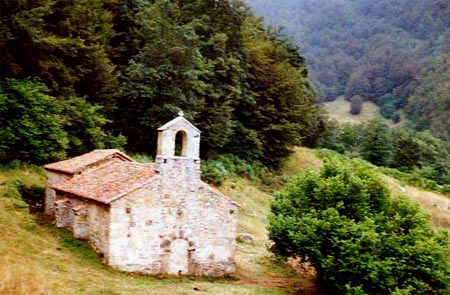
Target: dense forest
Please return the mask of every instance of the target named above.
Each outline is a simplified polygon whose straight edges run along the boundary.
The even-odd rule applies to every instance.
[[[399,121],[403,112],[409,120],[408,124],[420,131],[430,129],[434,135],[446,139],[450,138],[450,98],[449,94],[450,68],[450,3],[446,0],[382,0],[378,1],[362,0],[284,0],[277,1],[258,0],[247,0],[256,13],[265,17],[267,22],[276,27],[284,27],[284,32],[291,36],[305,54],[312,81],[318,92],[321,101],[329,101],[343,95],[350,101],[370,100],[378,104],[384,117]]]
[[[265,29],[261,21],[253,16],[246,5],[239,1],[209,1],[199,0],[161,1],[68,0],[62,1],[40,0],[1,0],[0,13],[0,162],[6,162],[16,159],[26,162],[43,163],[82,153],[97,148],[121,146],[132,152],[153,154],[155,149],[156,128],[174,117],[181,109],[202,131],[203,156],[212,157],[218,154],[229,153],[274,167],[288,154],[292,145],[313,145],[324,128],[325,120],[322,112],[315,102],[316,94],[308,79],[304,58],[292,44],[276,31]]]
[[[266,27],[262,18],[257,18],[243,1],[186,1],[123,1],[103,0],[37,1],[1,1],[0,38],[0,162],[5,163],[15,160],[39,164],[80,154],[96,148],[121,147],[131,152],[152,155],[155,150],[157,128],[175,116],[181,109],[202,131],[202,157],[210,160],[222,159],[227,153],[234,162],[247,161],[276,168],[295,145],[326,147],[352,157],[361,157],[374,164],[402,170],[441,185],[450,185],[449,100],[449,60],[445,49],[449,47],[447,19],[448,5],[437,0],[431,5],[419,7],[419,0],[409,3],[379,1],[375,4],[364,1],[249,1],[259,13],[286,26],[307,56],[306,60],[285,32],[275,27]],[[373,100],[381,106],[382,113],[388,117],[401,109],[409,118],[405,128],[393,130],[378,120],[360,126],[340,125],[328,120],[316,100],[317,94],[309,80],[307,65],[322,101],[344,95],[353,102],[352,112],[356,113],[364,100]],[[224,169],[218,168],[203,175],[220,175]]]

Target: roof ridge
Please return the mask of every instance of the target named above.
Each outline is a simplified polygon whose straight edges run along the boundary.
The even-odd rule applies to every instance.
[[[57,171],[70,174],[75,174],[85,170],[89,167],[95,164],[111,158],[113,158],[117,155],[116,157],[125,161],[132,162],[136,161],[124,153],[117,149],[96,149],[89,152],[75,157],[45,165],[44,166],[45,169],[50,170]]]

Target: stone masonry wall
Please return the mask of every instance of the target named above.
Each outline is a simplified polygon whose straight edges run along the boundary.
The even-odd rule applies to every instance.
[[[91,244],[97,252],[104,254],[106,261],[109,254],[110,248],[109,250],[110,230],[109,226],[110,220],[110,210],[109,206],[92,203],[88,203],[88,214],[87,218],[89,226],[89,236],[88,238]]]
[[[198,210],[195,220],[190,220],[193,230],[192,234],[198,235],[198,242],[200,246],[196,254],[196,263],[198,264],[196,274],[201,275],[221,275],[233,273],[235,270],[235,262],[236,234],[237,216],[238,206],[230,204],[228,200],[224,201],[219,195],[206,184],[203,184],[199,191],[200,198],[198,199],[195,210]]]
[[[97,252],[102,253],[107,256],[109,252],[109,206],[87,201],[68,194],[56,192],[55,211],[56,227],[65,227],[69,229],[73,232],[75,238],[88,240],[93,247]]]
[[[222,275],[234,272],[235,268],[234,257],[235,244],[237,207],[204,184],[199,182],[195,189],[191,186],[187,191],[180,181],[174,179],[171,189],[162,187],[160,180],[113,203],[111,209],[110,248],[109,265],[121,270],[148,273],[158,273],[204,275]]]
[[[69,177],[69,175],[64,174],[51,171],[47,171],[47,178],[45,194],[45,213],[52,216],[55,214],[55,206],[56,194],[55,190],[48,188],[52,185]]]
[[[161,182],[162,189],[172,193],[184,195],[186,193],[195,192],[198,188],[200,181],[201,172],[200,169],[200,160],[181,157],[169,157],[157,156],[155,162],[155,169],[159,171],[162,184]]]
[[[108,264],[123,271],[129,271],[145,273],[159,273],[161,266],[161,262],[157,259],[161,253],[159,245],[159,234],[165,226],[161,217],[162,209],[156,201],[160,198],[154,188],[155,184],[151,184],[145,188],[139,190],[115,202],[111,205],[110,218],[110,254],[108,260]]]

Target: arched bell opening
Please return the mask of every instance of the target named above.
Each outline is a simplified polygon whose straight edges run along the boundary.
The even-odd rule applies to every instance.
[[[186,131],[182,130],[181,130],[177,132],[175,138],[175,151],[174,155],[176,156],[187,157],[187,143],[188,145],[187,135]]]

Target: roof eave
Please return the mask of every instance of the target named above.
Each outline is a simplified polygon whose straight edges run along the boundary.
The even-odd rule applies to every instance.
[[[217,195],[229,203],[239,208],[243,207],[238,203],[237,202],[232,200],[216,189],[214,188],[210,185],[203,181],[201,181],[201,182],[203,186],[217,194]]]
[[[49,186],[49,188],[53,189],[60,192],[67,193],[71,194],[77,197],[94,201],[107,205],[109,205],[114,202],[137,190],[142,188],[153,182],[159,178],[158,174],[157,176],[153,177],[152,178],[136,187],[131,188],[122,192],[116,196],[106,201],[98,198],[94,196],[85,195],[81,195],[80,193],[70,190],[66,189],[62,189],[54,186]]]

